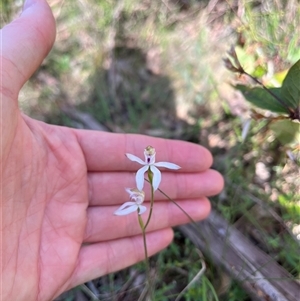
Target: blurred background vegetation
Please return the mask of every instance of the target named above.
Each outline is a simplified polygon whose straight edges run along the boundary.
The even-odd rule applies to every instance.
[[[251,107],[232,85],[240,82],[249,84],[249,79],[226,70],[223,60],[231,46],[235,47],[241,63],[248,73],[255,75],[268,86],[280,86],[289,67],[300,58],[300,37],[299,28],[300,8],[298,0],[255,0],[118,0],[76,0],[72,1],[48,0],[57,21],[57,35],[55,44],[49,55],[20,93],[20,106],[25,113],[32,117],[49,123],[79,128],[85,128],[96,124],[99,129],[115,132],[130,132],[189,141],[201,144],[210,149],[214,156],[214,167],[224,175],[226,183],[224,191],[218,196],[211,198],[213,208],[225,217],[230,224],[239,226],[247,237],[280,264],[295,278],[299,277],[300,204],[299,199],[299,140],[286,145],[276,138],[268,126],[271,121],[266,118],[255,120],[251,117]],[[155,300],[173,300],[201,268],[201,262],[193,244],[181,232],[176,230],[174,244],[153,258],[153,271],[156,282]],[[79,287],[61,296],[56,300],[93,300],[91,291],[101,300],[139,300],[145,279],[143,263],[125,270],[90,282],[84,287]],[[185,293],[181,300],[206,300],[247,301],[252,299],[239,281],[234,280],[208,258],[204,258],[207,268],[200,280]],[[2,18],[1,23],[6,24],[18,15],[23,3],[19,0],[3,0],[1,4]],[[242,134],[246,124],[250,125],[246,138]],[[271,114],[266,111],[257,111],[267,117]],[[280,219],[274,219],[274,211]]]

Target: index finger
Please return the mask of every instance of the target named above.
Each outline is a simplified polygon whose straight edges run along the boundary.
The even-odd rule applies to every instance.
[[[212,164],[213,159],[211,153],[205,148],[199,145],[183,141],[158,138],[143,135],[131,134],[121,134],[84,130],[75,130],[77,137],[85,158],[88,171],[135,171],[140,164],[132,162],[125,157],[125,153],[130,153],[139,157],[144,161],[144,150],[149,144],[156,149],[156,162],[165,161],[177,164],[182,168],[178,172],[197,172],[207,170]]]

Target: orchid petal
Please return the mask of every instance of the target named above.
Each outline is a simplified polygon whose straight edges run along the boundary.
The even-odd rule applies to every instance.
[[[128,153],[125,154],[128,159],[134,162],[136,162],[142,165],[145,165],[146,164],[143,160],[136,156]]]
[[[156,191],[158,188],[161,181],[161,173],[157,167],[153,165],[151,165],[150,168],[153,173],[153,179],[152,183],[154,191]]]
[[[170,169],[180,169],[181,167],[173,163],[167,162],[158,162],[153,164],[158,167],[164,167]]]
[[[141,205],[139,207],[139,215],[143,214],[146,210],[147,208],[145,206]]]
[[[144,182],[144,173],[148,170],[149,166],[147,165],[145,166],[144,166],[137,171],[136,176],[136,185],[139,190],[143,190]]]
[[[123,204],[119,209],[114,212],[115,215],[121,216],[129,214],[135,211],[137,211],[138,207],[135,202],[127,202]],[[122,209],[126,207],[127,207],[126,209]],[[131,203],[130,205],[128,204]]]
[[[125,188],[125,190],[129,195],[130,198],[134,193],[131,189],[132,188]]]
[[[131,206],[137,203],[130,201],[128,202],[126,202],[119,207],[117,211],[122,210],[126,207]]]

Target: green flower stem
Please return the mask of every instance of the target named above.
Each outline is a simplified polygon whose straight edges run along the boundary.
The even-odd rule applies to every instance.
[[[154,200],[154,191],[152,183],[153,178],[153,174],[149,168],[148,173],[148,180],[151,186],[151,199],[150,210],[148,218],[146,222],[146,224],[144,224],[142,219],[140,215],[138,215],[139,223],[142,230],[143,239],[145,256],[145,261],[147,272],[147,278],[148,286],[151,297],[150,301],[151,300],[153,300],[152,296],[153,292],[152,287],[152,282],[150,272],[150,264],[148,256],[147,246],[146,237],[146,229],[150,221],[152,215]]]
[[[151,280],[150,269],[150,265],[147,248],[146,236],[146,232],[145,230],[146,228],[143,222],[141,215],[138,214],[138,218],[139,222],[142,232],[144,248],[145,258],[146,269],[147,281],[148,288],[150,289],[150,293],[151,291],[151,287],[152,285]]]
[[[153,174],[151,170],[149,168],[148,172],[148,176],[149,182],[151,186],[151,195],[150,210],[148,218],[146,223],[144,227],[144,229],[146,229],[150,221],[152,214],[154,202],[154,191],[152,182],[153,178]]]
[[[143,239],[144,246],[145,256],[146,261],[148,262],[148,253],[147,248],[146,237],[146,233],[145,231],[146,227],[144,225],[143,221],[141,217],[142,216],[138,214],[138,218],[140,226],[142,231]],[[149,267],[149,264],[146,265]]]

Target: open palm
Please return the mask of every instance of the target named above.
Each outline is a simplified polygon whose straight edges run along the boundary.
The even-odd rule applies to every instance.
[[[1,179],[2,245],[2,272],[4,276],[1,294],[5,300],[51,300],[64,291],[86,281],[123,268],[144,259],[143,245],[140,228],[135,213],[124,217],[113,216],[113,212],[128,199],[124,187],[134,187],[134,173],[138,167],[123,156],[127,152],[140,156],[147,145],[153,145],[157,151],[157,159],[176,163],[183,168],[177,173],[168,172],[163,174],[161,189],[174,199],[195,219],[203,219],[209,212],[210,206],[206,196],[218,193],[223,185],[221,176],[213,170],[209,170],[212,160],[210,153],[202,147],[184,142],[167,140],[137,135],[125,135],[79,130],[49,125],[32,119],[24,115],[19,111],[17,102],[19,90],[39,65],[50,49],[54,39],[55,28],[52,13],[44,0],[37,0],[27,7],[19,19],[2,29],[3,51],[2,49],[1,124],[2,141],[1,146],[2,175]],[[149,255],[153,254],[168,245],[172,239],[171,226],[187,222],[186,217],[162,196],[157,193],[154,211],[148,230],[147,241]],[[146,196],[149,190],[146,186]]]

